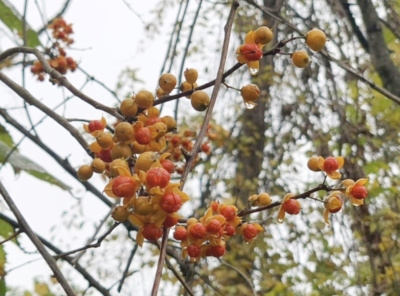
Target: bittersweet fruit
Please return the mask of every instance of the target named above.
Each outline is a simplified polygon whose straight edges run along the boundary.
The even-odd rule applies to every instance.
[[[303,68],[307,66],[309,63],[309,56],[307,52],[305,51],[297,51],[292,54],[292,60],[294,65],[299,68]]]

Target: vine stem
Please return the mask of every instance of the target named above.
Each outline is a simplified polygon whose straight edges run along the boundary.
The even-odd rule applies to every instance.
[[[210,103],[201,128],[191,154],[187,162],[182,176],[180,189],[182,190],[192,166],[206,133],[207,128],[212,116],[212,114],[220,87],[223,81],[224,70],[226,62],[232,28],[236,11],[240,5],[238,0],[233,2],[224,30],[225,34],[222,49],[220,62],[213,90],[210,101]],[[155,280],[154,281],[151,296],[157,296],[159,287],[161,281],[162,271],[166,255],[167,245],[168,240],[169,228],[164,228],[162,241],[160,250],[160,254],[157,267]]]
[[[56,262],[46,249],[43,244],[36,235],[31,228],[19,210],[11,197],[8,193],[6,189],[0,180],[0,193],[3,197],[10,209],[13,213],[17,219],[19,224],[24,231],[35,246],[50,268],[53,272],[58,281],[68,296],[74,296],[76,295],[64,276],[61,271],[58,267]]]

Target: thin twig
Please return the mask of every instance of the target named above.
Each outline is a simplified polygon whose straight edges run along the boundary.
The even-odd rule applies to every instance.
[[[89,285],[99,291],[102,295],[107,296],[111,296],[108,290],[102,286],[101,286],[99,282],[95,280],[91,274],[84,268],[80,265],[78,264],[73,266],[72,263],[72,257],[68,256],[65,256],[61,259],[67,262],[72,266],[74,267],[77,272],[79,273],[88,281]],[[43,244],[45,246],[54,252],[54,253],[59,254],[63,253],[61,250],[51,243],[42,237],[38,235],[37,236],[38,238]],[[15,228],[22,228],[20,224],[16,221],[12,219],[0,212],[0,219],[4,220]]]
[[[134,256],[135,255],[138,248],[138,244],[136,243],[131,252],[126,264],[125,271],[124,269],[123,275],[119,283],[117,290],[120,294],[123,285],[126,279],[130,273],[128,273],[130,266],[133,260]]]
[[[230,264],[226,262],[225,261],[220,259],[219,261],[224,265],[228,267],[235,271],[240,275],[241,275],[251,289],[254,296],[256,293],[254,289],[253,285],[251,281],[241,270]]]
[[[119,119],[123,119],[123,116],[117,112],[116,108],[112,108],[102,104],[83,93],[70,83],[67,78],[49,65],[44,56],[40,51],[34,48],[24,47],[15,47],[7,50],[0,54],[0,61],[8,57],[17,53],[25,53],[34,54],[38,59],[41,63],[43,67],[45,72],[50,75],[52,79],[56,79],[54,80],[66,88],[72,93],[83,101],[97,109],[102,110],[107,113]]]
[[[66,121],[63,117],[59,115],[50,108],[38,100],[30,93],[27,90],[16,83],[4,74],[5,73],[0,72],[0,81],[2,81],[25,101],[30,104],[33,105],[46,114],[67,130],[77,141],[85,150],[91,157],[92,154],[86,141],[79,132],[76,128]]]
[[[0,180],[0,193],[3,197],[10,209],[18,220],[20,226],[24,231],[35,246],[52,271],[67,295],[75,296],[74,292],[64,276],[58,267],[56,262],[33,231],[19,210],[11,197],[8,193],[6,189]]]
[[[151,294],[151,296],[157,296],[162,275],[162,271],[164,264],[164,263],[166,256],[166,252],[169,232],[170,228],[163,227],[163,233],[160,251],[160,255],[159,255],[156,273]]]
[[[239,6],[239,1],[234,1],[232,5],[230,13],[226,24],[224,29],[225,31],[225,35],[221,55],[220,62],[215,82],[207,112],[204,119],[202,126],[199,132],[195,143],[192,150],[191,156],[187,162],[181,180],[181,188],[183,188],[189,173],[191,171],[193,162],[195,161],[197,154],[200,149],[210,121],[212,116],[213,109],[215,105],[219,90],[224,78],[224,69],[226,61],[231,33],[235,15],[236,11]]]
[[[171,263],[168,258],[168,257],[165,258],[167,266],[172,272],[182,285],[187,293],[191,296],[194,296],[194,293],[192,292],[190,288],[182,277],[179,273]]]
[[[18,231],[17,231],[7,238],[0,242],[0,246],[1,245],[13,239],[19,235],[20,234],[24,232],[22,229],[18,229]]]

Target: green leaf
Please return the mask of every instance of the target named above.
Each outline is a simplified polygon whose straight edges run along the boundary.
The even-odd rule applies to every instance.
[[[15,232],[13,226],[4,220],[0,219],[0,237],[3,237],[1,238],[6,239],[11,236]],[[0,267],[1,265],[1,255],[0,257]],[[11,240],[16,243],[16,241],[15,239]]]
[[[10,147],[14,147],[14,144],[13,140],[11,136],[3,125],[0,124],[0,141],[6,144]]]
[[[35,177],[39,179],[62,188],[64,190],[71,190],[71,188],[67,185],[50,174],[46,172],[46,170],[38,164],[34,162],[28,158],[22,155],[16,151],[14,151],[10,154],[12,150],[8,145],[3,142],[0,142],[0,162],[4,162],[7,156],[8,158],[6,161],[12,165],[15,171],[22,170]]]
[[[22,37],[23,28],[23,24],[22,17],[18,12],[12,5],[12,4],[5,0],[0,0],[0,19],[12,32],[17,31],[18,36]],[[27,46],[31,47],[35,47],[40,45],[39,37],[38,34],[27,26],[28,30],[27,31]]]

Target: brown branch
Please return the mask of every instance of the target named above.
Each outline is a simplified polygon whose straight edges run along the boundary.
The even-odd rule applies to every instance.
[[[15,232],[7,238],[0,242],[0,246],[1,245],[13,239],[19,235],[20,234],[24,232],[22,229],[17,229],[19,230]]]
[[[0,193],[3,197],[10,209],[13,213],[17,219],[20,226],[24,231],[35,246],[52,271],[67,295],[71,296],[75,296],[74,292],[64,276],[58,267],[56,262],[33,231],[21,213],[0,180]]]
[[[96,248],[100,247],[102,242],[115,228],[121,224],[122,223],[115,222],[112,227],[111,227],[101,236],[97,239],[96,243],[86,245],[86,246],[73,250],[59,254],[56,256],[55,257],[56,259],[61,258],[68,255],[81,251],[86,250],[90,248]],[[78,263],[77,262],[77,260],[73,260],[74,264]]]
[[[77,270],[88,282],[90,286],[98,290],[102,295],[107,296],[111,296],[108,290],[102,286],[101,287],[100,283],[95,280],[89,272],[79,264],[74,265],[73,262],[73,257],[67,256],[65,256],[61,259],[67,262]],[[45,246],[52,251],[57,254],[62,254],[63,252],[58,248],[48,241],[42,237],[38,235],[36,235],[37,237],[43,244]],[[21,228],[21,225],[16,221],[12,219],[0,212],[0,219],[4,220],[15,228]]]
[[[164,261],[166,257],[166,252],[169,232],[170,228],[163,227],[163,233],[160,251],[160,255],[159,255],[156,273],[155,279],[154,281],[151,295],[153,296],[157,296],[159,287],[161,281],[163,265],[164,265]]]
[[[103,111],[119,119],[123,119],[123,116],[117,112],[116,108],[112,108],[102,104],[91,98],[80,91],[74,86],[69,82],[67,78],[49,65],[44,56],[40,51],[34,48],[24,47],[16,47],[8,49],[0,54],[0,61],[12,55],[19,53],[25,53],[34,54],[42,64],[45,71],[48,74],[59,83],[69,90],[69,91],[82,100],[95,108]]]
[[[50,108],[45,105],[38,100],[25,89],[6,76],[5,74],[0,71],[0,81],[3,82],[17,94],[26,102],[36,107],[43,112],[53,119],[70,133],[85,150],[89,155],[93,154],[91,153],[87,143],[77,129],[69,123],[63,117],[59,115]]]

